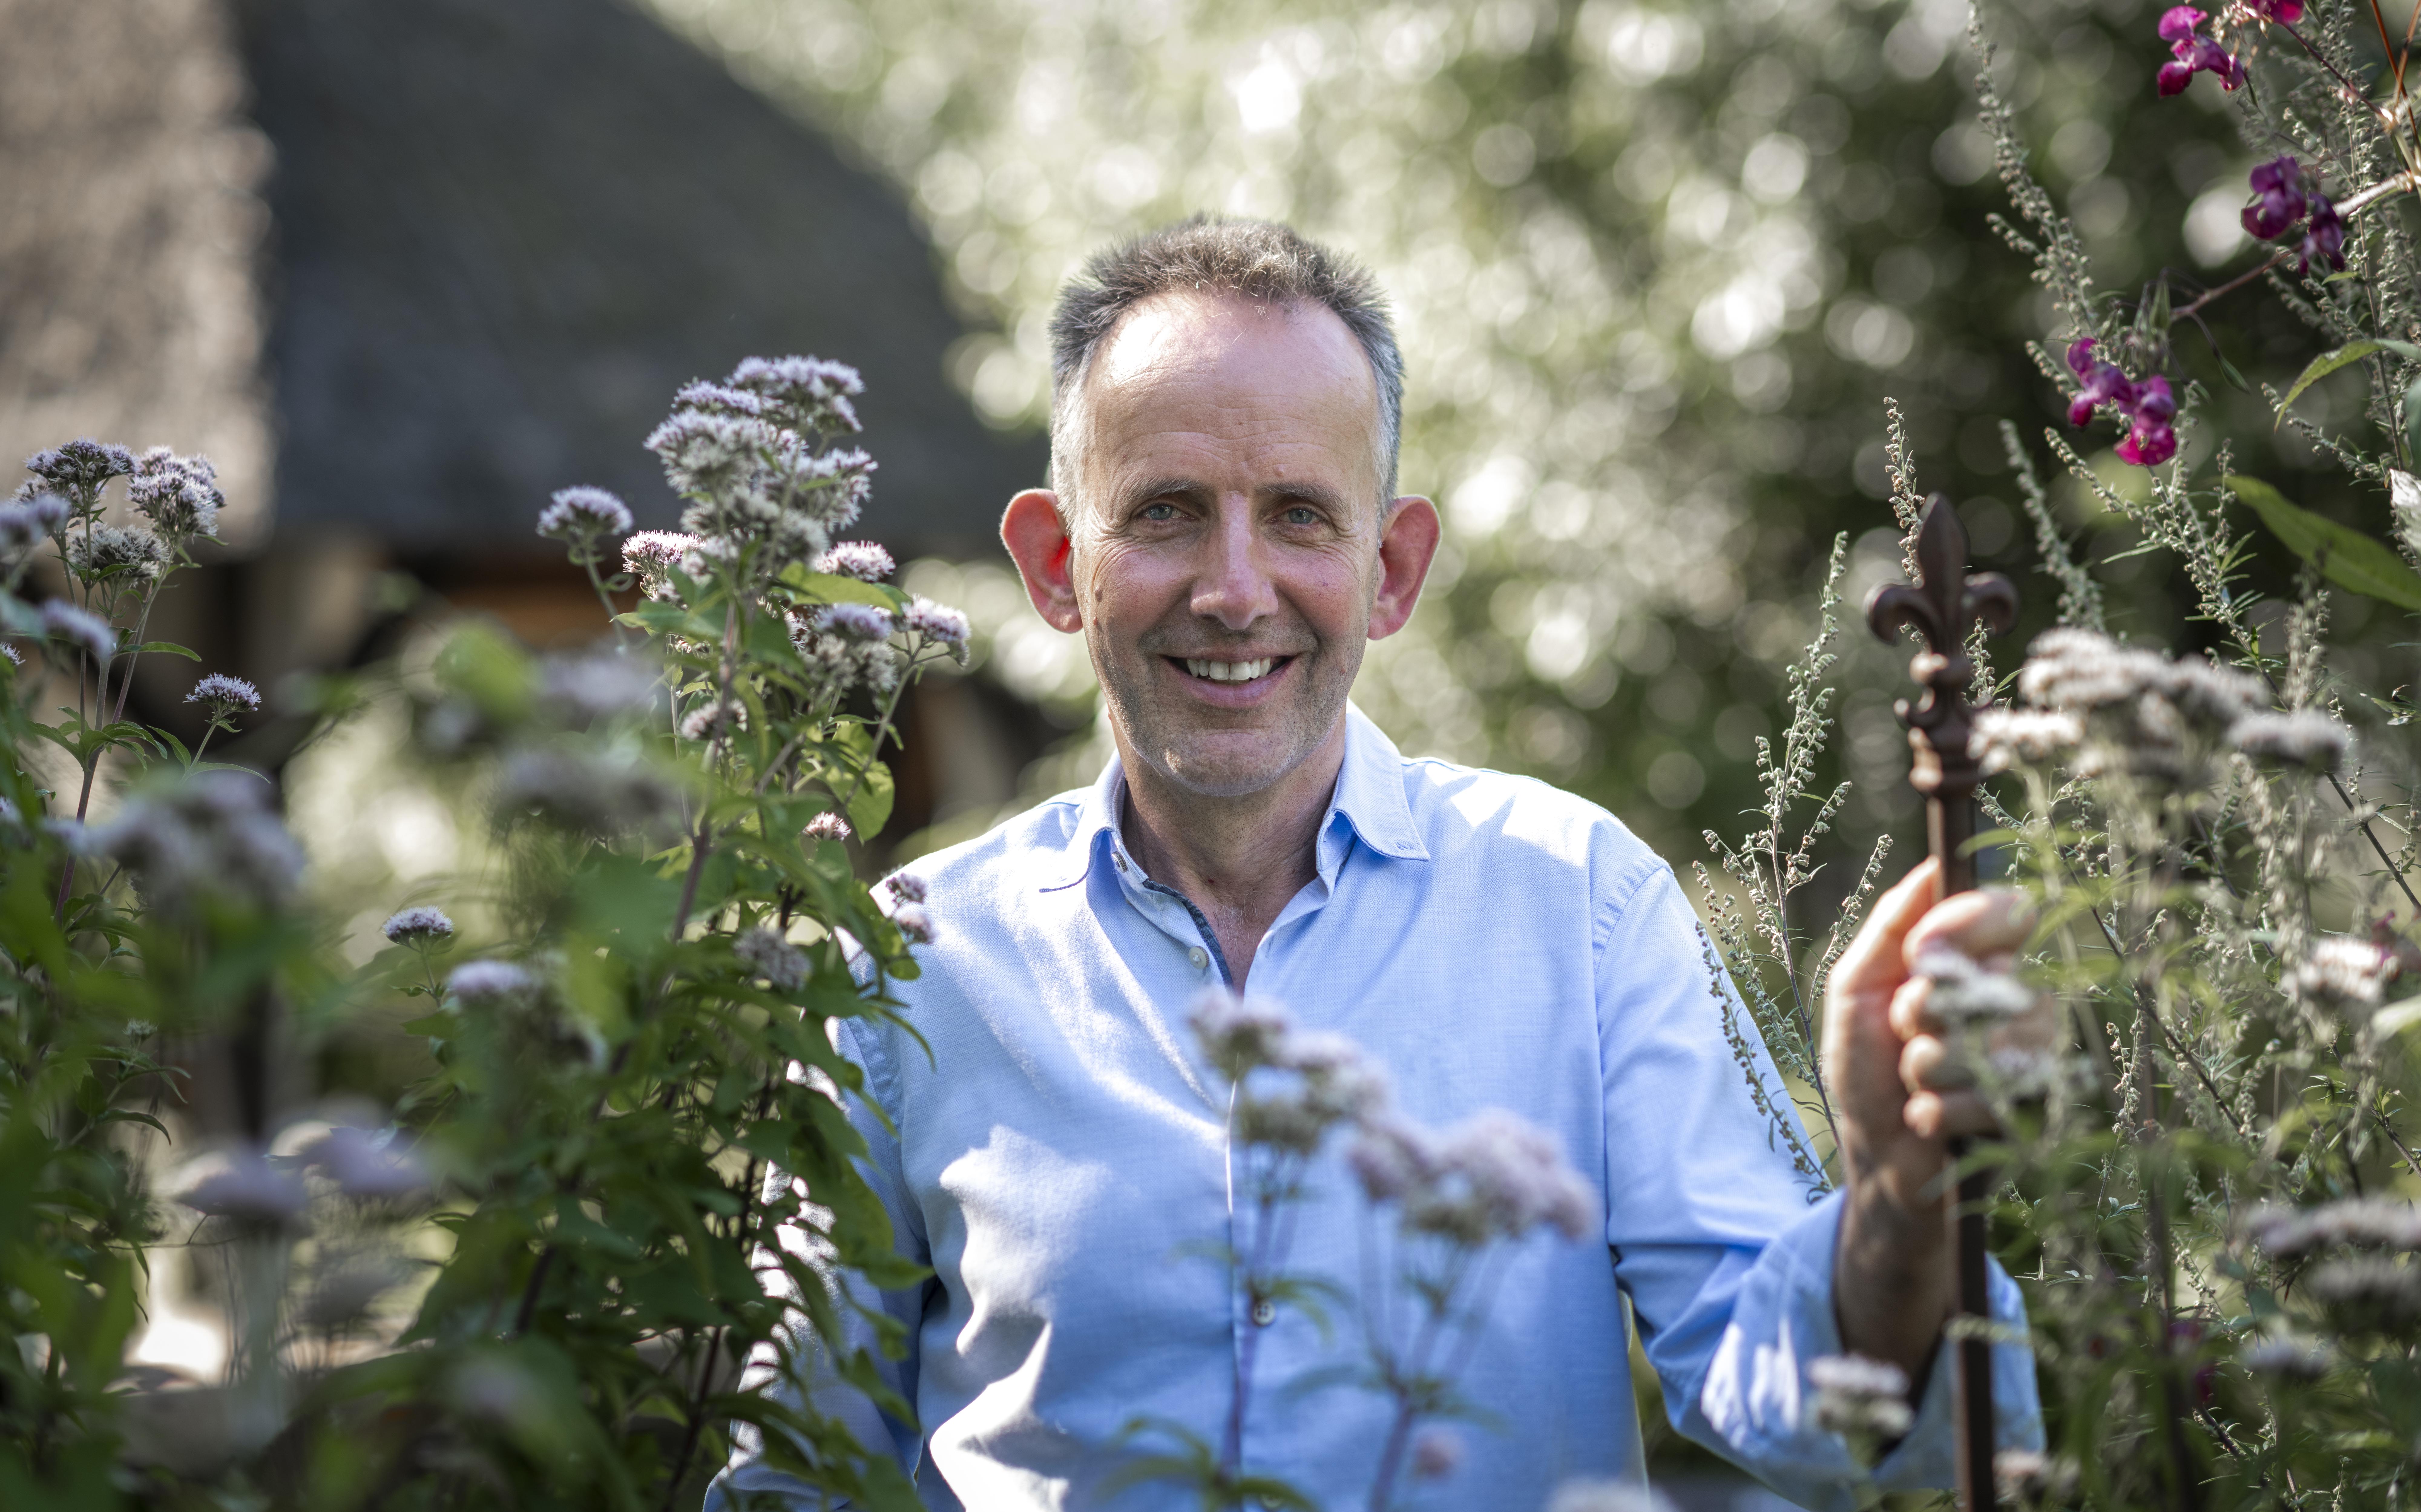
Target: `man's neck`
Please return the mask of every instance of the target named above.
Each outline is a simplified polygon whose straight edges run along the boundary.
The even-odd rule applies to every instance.
[[[1243,990],[1258,943],[1285,906],[1317,872],[1317,834],[1335,789],[1344,756],[1345,723],[1341,718],[1333,736],[1293,772],[1258,792],[1230,797],[1204,795],[1182,788],[1128,757],[1122,831],[1128,847],[1151,879],[1180,893],[1209,918],[1237,990]]]

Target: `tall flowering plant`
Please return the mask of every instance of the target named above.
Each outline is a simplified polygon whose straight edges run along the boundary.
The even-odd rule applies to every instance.
[[[7,1177],[0,1186],[0,1481],[10,1505],[108,1506],[145,1493],[283,1506],[661,1507],[695,1504],[736,1422],[766,1435],[769,1459],[858,1506],[914,1506],[903,1476],[809,1408],[784,1404],[759,1383],[789,1370],[784,1317],[838,1338],[844,1268],[888,1286],[914,1281],[851,1159],[861,1147],[840,1106],[857,1085],[828,1035],[833,1017],[890,1012],[887,989],[936,930],[913,877],[875,894],[857,881],[848,842],[882,825],[893,788],[881,756],[904,690],[923,669],[963,653],[965,621],[894,586],[881,548],[839,539],[868,498],[873,461],[851,445],[858,377],[841,365],[785,357],[685,388],[649,443],[685,503],[680,532],[633,532],[628,507],[602,490],[565,489],[537,520],[596,585],[603,641],[585,651],[537,658],[476,625],[451,632],[425,669],[386,678],[411,710],[410,759],[485,804],[496,874],[394,912],[366,970],[343,972],[324,949],[297,847],[261,774],[203,758],[261,706],[250,685],[213,673],[192,691],[207,734],[195,747],[120,717],[143,615],[217,507],[206,462],[80,444],[34,459],[35,483],[0,510],[8,661],[0,756],[0,994]],[[225,1380],[196,1395],[213,1426],[173,1474],[120,1429],[126,1340],[146,1302],[140,1275],[182,1238],[218,1271],[229,1348]],[[394,1019],[397,1005],[429,1068],[386,1115],[273,1099],[295,1057],[351,1022]],[[245,1095],[242,1136],[211,1150],[158,1147],[178,1100],[175,1052],[203,1034],[230,1037]],[[118,524],[104,491],[118,476],[148,528]],[[836,1362],[880,1395],[870,1358]],[[33,710],[66,696],[66,717],[41,725]]]
[[[2015,1504],[2117,1508],[2406,1504],[2421,1419],[2421,1214],[2411,1028],[2421,1021],[2413,769],[2402,694],[2358,687],[2331,652],[2331,606],[2355,595],[2397,614],[2421,612],[2421,320],[2411,213],[2421,152],[2406,75],[2413,27],[2364,0],[2239,0],[2219,11],[2174,7],[2145,30],[2139,62],[2163,98],[2210,90],[2236,112],[2257,162],[2244,184],[2244,265],[2202,288],[2164,273],[2132,299],[2100,291],[2084,242],[2037,180],[1976,18],[1981,115],[2017,212],[1997,228],[2034,266],[2058,322],[2033,353],[2068,422],[2041,438],[2082,498],[2127,522],[2179,571],[2210,639],[2199,653],[2150,645],[2074,544],[2015,427],[2004,437],[2058,618],[2006,678],[1976,650],[1989,847],[2040,908],[2019,992],[1947,960],[1914,962],[1937,1020],[2005,1130],[1973,1157],[1999,1174],[1991,1215],[1999,1255],[2026,1292],[2051,1452],[2002,1457],[2003,1494]],[[1765,983],[1749,998],[1808,1110],[1824,1107],[1814,1046],[1774,986],[1819,948],[1777,923],[1790,873],[1756,839],[1726,855],[1745,899],[1718,909],[1715,953]],[[2361,522],[2304,508],[2238,463],[2227,389],[2260,395],[2268,426],[2293,428],[2349,485]],[[1904,1425],[1898,1386],[1854,1362],[1826,1362],[1804,1398],[1819,1421],[1873,1450]],[[2257,386],[2236,370],[2210,321],[2266,295],[2312,332],[2298,366]],[[1993,1032],[2038,990],[2056,995],[2071,1032],[2058,1053],[2008,1052]],[[2338,429],[2297,412],[2313,383],[2355,369],[2368,381],[2359,417]],[[2265,543],[2302,561],[2291,597],[2265,602],[2249,572]],[[1920,498],[1895,421],[1889,451],[1894,505],[1913,538]],[[1779,810],[1816,800],[1804,774],[1786,782]]]

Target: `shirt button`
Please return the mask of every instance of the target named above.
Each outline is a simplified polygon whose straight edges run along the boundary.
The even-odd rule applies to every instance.
[[[1121,873],[1125,872],[1128,868],[1126,860],[1122,854],[1114,852],[1113,860],[1115,867]]]
[[[1198,946],[1189,950],[1188,958],[1191,964],[1197,970],[1206,967],[1209,959],[1206,951]]]
[[[1264,1327],[1270,1326],[1273,1322],[1276,1316],[1276,1310],[1273,1302],[1263,1298],[1256,1302],[1251,1311],[1252,1321],[1257,1326]]]

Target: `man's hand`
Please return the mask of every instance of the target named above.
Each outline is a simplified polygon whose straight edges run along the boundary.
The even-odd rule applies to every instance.
[[[1953,1287],[1946,1258],[1948,1183],[1943,1179],[1948,1137],[1993,1132],[1996,1121],[1928,1007],[1929,980],[1915,973],[1919,963],[1939,952],[1957,952],[1983,972],[2008,973],[2034,923],[2023,898],[2008,889],[1979,889],[1941,901],[1939,866],[1929,859],[1883,896],[1835,969],[1827,994],[1823,1055],[1825,1075],[1839,1123],[1847,1196],[1835,1259],[1835,1307],[1846,1349],[1903,1366],[1921,1391],[1924,1372],[1949,1310]],[[2046,995],[2028,1011],[1995,1027],[1989,1050],[2048,1049],[2057,1021]]]

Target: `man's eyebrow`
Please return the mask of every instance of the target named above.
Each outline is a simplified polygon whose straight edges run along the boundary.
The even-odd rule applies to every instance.
[[[1175,498],[1196,502],[1209,497],[1215,491],[1198,479],[1172,475],[1150,479],[1134,487],[1119,490],[1122,502],[1130,506],[1159,498]]]

